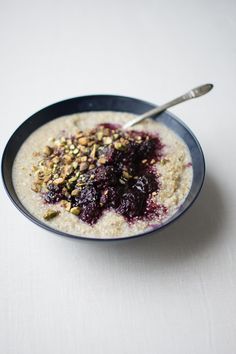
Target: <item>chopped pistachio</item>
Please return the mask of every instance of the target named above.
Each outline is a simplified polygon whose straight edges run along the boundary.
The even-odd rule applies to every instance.
[[[53,163],[57,164],[60,160],[58,156],[55,156],[52,160]]]
[[[80,138],[84,136],[82,135],[84,135],[82,131],[79,131],[76,136],[78,137],[76,138]]]
[[[68,164],[71,163],[72,159],[73,158],[69,155],[65,155],[64,158],[67,164],[68,162]]]
[[[75,149],[75,145],[73,144],[70,145],[70,150],[74,150]]]
[[[34,182],[31,187],[31,188],[34,192],[39,193],[40,192],[42,187],[41,188],[41,184]]]
[[[90,148],[86,147],[83,146],[82,149],[83,154],[85,155],[89,155],[91,150]],[[93,146],[93,141],[92,144]]]
[[[98,146],[97,144],[94,144],[92,148],[92,150],[90,154],[90,156],[94,159],[96,155],[96,151]]]
[[[82,156],[81,158],[81,162],[83,162],[87,161],[88,157],[87,159],[87,156]]]
[[[44,166],[45,161],[44,160],[40,160],[42,161],[39,161],[38,165],[41,167]]]
[[[87,137],[81,137],[81,139],[80,137],[78,141],[79,143],[80,144],[84,146],[86,146],[88,144],[89,140]]]
[[[88,162],[82,162],[80,165],[80,169],[81,173],[82,171],[86,171],[87,170],[89,166]]]
[[[108,136],[109,137],[104,137],[103,139],[103,143],[106,145],[108,145],[112,143],[112,138]]]
[[[43,154],[46,156],[50,156],[52,154],[53,150],[50,146],[45,146],[43,150]]]
[[[60,184],[64,183],[65,179],[63,178],[58,178],[54,180],[53,183],[57,185],[61,185]]]
[[[78,163],[79,162],[75,161],[72,163],[72,167],[75,169],[77,169],[78,165]]]
[[[76,178],[78,177],[74,176],[70,178],[69,181],[71,183],[76,181],[78,179]]]
[[[95,141],[89,141],[87,145],[89,147],[93,146],[94,142]]]
[[[70,211],[71,205],[71,203],[66,200],[61,200],[60,203],[62,207],[63,207],[68,211]]]
[[[94,164],[90,164],[89,166],[89,170],[94,169],[96,166]]]
[[[124,177],[127,179],[133,178],[132,177],[127,171],[123,171],[122,176],[123,174],[123,178]]]
[[[78,207],[74,207],[70,209],[70,213],[74,214],[75,215],[79,215],[80,213],[80,208]]]
[[[35,176],[40,180],[43,180],[44,178],[44,172],[40,170],[38,170],[35,172]]]
[[[38,167],[34,165],[31,167],[32,172],[36,172],[38,169]]]
[[[114,141],[114,145],[115,149],[120,150],[122,149],[122,145],[121,142],[117,141],[115,143]]]
[[[103,135],[103,131],[98,131],[96,135],[98,140],[98,141],[102,141]]]
[[[72,196],[78,196],[80,194],[80,190],[78,189],[74,189],[71,193]]]
[[[105,164],[107,161],[105,157],[101,157],[98,159],[98,163],[101,164]]]
[[[47,160],[46,162],[46,166],[51,169],[52,167],[53,169],[53,165],[54,165],[52,161],[51,160]]]
[[[104,130],[104,134],[105,136],[109,136],[110,134],[110,129],[109,128],[105,128]]]
[[[160,160],[160,164],[162,165],[165,165],[169,160],[164,158]]]
[[[59,211],[51,209],[48,209],[43,216],[43,217],[45,220],[49,220],[55,217],[59,214]]]
[[[79,149],[77,148],[73,150],[73,154],[75,155],[79,153]]]
[[[68,202],[67,200],[65,207],[66,211],[68,211],[69,212],[71,208],[71,202]]]
[[[68,165],[67,167],[66,165],[65,172],[68,177],[73,171],[73,166],[74,168],[73,163],[74,163],[73,161],[72,166]]]

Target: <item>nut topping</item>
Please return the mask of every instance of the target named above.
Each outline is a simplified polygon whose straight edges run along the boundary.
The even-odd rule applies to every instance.
[[[57,203],[68,212],[79,217],[83,221],[94,224],[102,214],[103,210],[112,208],[130,221],[133,217],[139,217],[147,215],[148,198],[159,190],[156,175],[152,172],[153,166],[161,160],[161,145],[158,138],[147,133],[132,131],[124,131],[109,124],[105,124],[84,132],[78,131],[75,135],[66,136],[64,131],[62,136],[51,139],[50,146],[46,145],[41,152],[35,153],[36,161],[32,167],[32,190],[40,194],[46,203],[53,204]],[[44,216],[44,220],[49,220],[58,215],[59,211],[48,209]],[[39,155],[41,160],[37,162]],[[162,163],[166,160],[162,159]]]
[[[45,220],[49,220],[57,216],[58,214],[59,216],[59,211],[51,209],[48,209],[43,216],[43,217]]]

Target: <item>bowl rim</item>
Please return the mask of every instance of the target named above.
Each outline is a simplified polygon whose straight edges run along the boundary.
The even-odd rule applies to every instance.
[[[183,215],[189,210],[200,194],[205,179],[206,169],[205,158],[199,141],[189,127],[179,118],[167,110],[165,112],[174,120],[184,127],[191,136],[196,144],[202,160],[202,179],[199,184],[198,189],[188,206],[183,209],[180,214],[175,213],[175,214],[157,227],[138,234],[125,236],[121,237],[122,236],[111,238],[99,238],[94,236],[90,237],[74,235],[54,228],[44,223],[38,219],[25,208],[16,194],[16,199],[12,194],[7,185],[7,178],[5,172],[4,163],[8,149],[10,148],[12,140],[23,127],[27,123],[34,119],[35,116],[47,109],[55,107],[59,104],[68,103],[78,99],[110,98],[115,99],[123,99],[133,101],[139,101],[139,103],[148,105],[151,107],[158,107],[158,105],[145,100],[128,96],[104,94],[94,94],[92,95],[88,95],[78,96],[58,101],[39,110],[31,115],[18,126],[13,132],[7,142],[3,151],[1,161],[1,173],[3,184],[8,196],[16,208],[29,220],[40,227],[58,236],[64,236],[81,240],[94,241],[101,241],[110,242],[134,239],[145,236],[149,236],[155,232],[159,232],[178,220]],[[39,126],[41,126],[61,116],[58,116]],[[33,132],[39,128],[37,128],[32,131]],[[24,139],[20,146],[24,143]],[[95,110],[91,109],[91,111],[97,111]],[[18,203],[14,200],[17,199]],[[31,132],[27,137],[31,134]],[[12,170],[11,175],[12,177]]]

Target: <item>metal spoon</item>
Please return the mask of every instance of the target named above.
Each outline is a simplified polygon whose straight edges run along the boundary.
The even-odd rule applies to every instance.
[[[194,88],[183,95],[160,106],[150,110],[128,122],[123,125],[123,129],[129,128],[130,127],[149,117],[156,115],[173,106],[186,101],[193,98],[199,97],[207,93],[213,88],[213,84],[204,84],[204,85]]]

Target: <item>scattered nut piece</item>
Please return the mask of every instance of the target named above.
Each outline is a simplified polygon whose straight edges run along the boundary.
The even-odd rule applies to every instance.
[[[165,165],[169,160],[165,158],[164,158],[160,160],[160,164],[163,165]]]
[[[69,202],[66,200],[61,200],[60,205],[61,203],[62,208],[63,207],[68,211],[70,211],[71,207],[71,202]]]
[[[71,183],[77,181],[77,177],[75,176],[74,176],[70,178],[69,181]]]
[[[109,136],[110,134],[110,129],[109,128],[105,128],[104,131],[103,131],[105,136]]]
[[[97,132],[96,136],[97,134],[97,137],[98,141],[102,141],[103,137],[103,131],[98,131],[100,132]]]
[[[94,159],[96,156],[97,145],[98,146],[97,144],[94,144],[92,148],[92,150],[90,154],[90,156]]]
[[[103,143],[106,145],[108,145],[112,143],[112,138],[108,136],[109,137],[104,137],[103,139]]]
[[[75,155],[79,153],[79,149],[77,148],[73,150],[73,154]]]
[[[72,163],[72,167],[75,169],[77,169],[78,165],[78,163],[79,162],[75,161]]]
[[[41,188],[41,184],[34,182],[31,187],[31,188],[34,192],[39,193],[40,192],[42,187]]]
[[[52,160],[53,163],[57,164],[60,160],[58,156],[55,156]]]
[[[65,155],[64,158],[66,162],[67,164],[68,162],[68,164],[72,162],[72,157],[69,155]]]
[[[53,150],[50,146],[45,146],[43,150],[43,154],[46,156],[50,156],[52,154]]]
[[[88,162],[82,162],[80,165],[80,169],[81,173],[82,171],[86,171],[87,170],[89,166]]]
[[[51,209],[48,209],[43,216],[43,217],[45,220],[49,220],[55,217],[59,214],[59,211]]]
[[[65,172],[68,177],[71,173],[72,173],[74,169],[73,170],[74,165],[73,167],[74,161],[71,167],[70,165],[66,166],[65,171]],[[77,165],[78,167],[78,162]]]
[[[81,137],[81,139],[80,137],[78,141],[79,143],[80,144],[84,146],[86,146],[88,144],[89,140],[87,137]]]
[[[105,157],[100,157],[98,160],[98,163],[100,164],[104,164],[108,161],[107,160]]]
[[[89,165],[89,170],[94,169],[96,166],[94,164],[90,164],[92,165]]]
[[[80,194],[80,190],[78,189],[74,189],[71,193],[72,196],[78,196]]]
[[[122,149],[122,145],[121,142],[117,141],[115,143],[114,141],[114,145],[115,149],[120,150]]]
[[[38,167],[34,165],[31,167],[32,172],[36,172],[38,169]]]
[[[74,207],[70,209],[70,213],[74,214],[75,215],[79,215],[80,213],[80,208],[78,207]]]
[[[123,178],[124,177],[127,179],[133,178],[132,177],[127,171],[123,171],[122,176],[123,174]]]
[[[59,185],[63,183],[64,183],[65,179],[63,178],[58,178],[54,180],[53,181],[54,184]]]
[[[83,162],[87,161],[88,157],[87,159],[87,156],[82,156],[81,158],[81,162]]]

